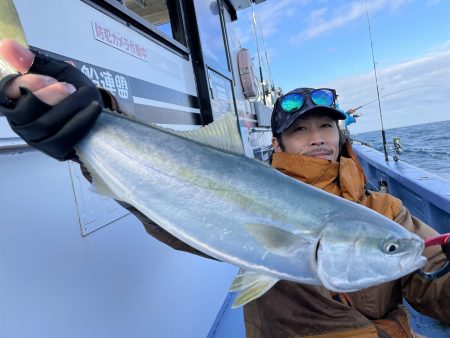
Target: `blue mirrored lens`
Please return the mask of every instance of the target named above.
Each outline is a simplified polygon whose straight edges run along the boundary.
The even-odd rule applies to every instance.
[[[283,97],[281,101],[281,109],[287,113],[292,113],[299,110],[303,105],[304,101],[304,99],[302,95],[301,94],[297,94],[293,93],[295,94],[289,94]]]
[[[332,106],[332,105],[334,101],[334,96],[332,91],[327,89],[320,89],[313,91],[310,95],[311,100],[314,104],[319,105],[328,106]]]

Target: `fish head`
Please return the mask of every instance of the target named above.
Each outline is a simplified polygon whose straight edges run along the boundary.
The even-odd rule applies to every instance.
[[[424,241],[419,237],[396,223],[385,218],[375,217],[382,222],[381,226],[362,220],[346,223],[335,224],[326,228],[318,240],[315,258],[317,273],[322,283],[327,289],[337,292],[352,292],[393,280],[397,279],[421,268],[428,261],[422,255],[424,247]]]

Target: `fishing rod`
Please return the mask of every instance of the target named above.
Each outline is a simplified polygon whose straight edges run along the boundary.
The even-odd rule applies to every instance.
[[[375,78],[377,94],[377,97],[379,109],[381,125],[381,128],[383,144],[384,153],[386,163],[388,160],[387,145],[384,127],[383,122],[383,118],[381,110],[381,105],[378,81],[374,53],[372,37],[371,29],[368,10],[367,1],[368,0],[365,0],[366,14],[368,25],[370,42],[371,44],[371,48],[373,65]]]
[[[398,93],[414,89],[424,87],[443,87],[443,85],[419,85],[421,86],[417,86],[411,87],[393,92],[380,96],[379,99],[387,97]],[[377,101],[378,101],[378,98],[377,98],[355,108],[351,108],[355,111],[368,105]]]

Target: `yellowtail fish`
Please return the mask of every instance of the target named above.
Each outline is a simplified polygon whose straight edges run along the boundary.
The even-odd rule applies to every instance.
[[[195,248],[215,258],[238,266],[242,269],[230,289],[239,292],[235,306],[244,304],[260,296],[281,279],[302,283],[322,285],[335,292],[350,292],[399,278],[422,267],[427,260],[422,256],[424,241],[398,224],[367,208],[295,180],[258,161],[244,156],[235,117],[231,115],[197,131],[179,132],[145,125],[103,112],[91,132],[77,146],[77,153],[94,178],[95,189],[101,193],[132,205],[173,235]]]

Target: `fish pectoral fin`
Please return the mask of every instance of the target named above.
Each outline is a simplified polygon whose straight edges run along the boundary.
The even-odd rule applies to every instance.
[[[85,161],[82,154],[81,153],[77,151],[77,154],[79,158],[82,163],[86,168],[91,176],[92,180],[92,184],[90,188],[90,190],[96,193],[119,200],[115,194],[107,185],[97,172],[88,164],[88,161]]]
[[[232,305],[232,308],[236,308],[246,304],[251,301],[261,296],[265,293],[276,284],[280,280],[275,278],[260,274],[250,271],[243,270],[241,269],[229,289],[230,292],[240,292]]]
[[[209,145],[216,148],[240,154],[244,154],[243,145],[241,139],[237,120],[234,114],[229,113],[224,115],[224,117],[204,127],[194,130],[182,131],[156,126],[156,127],[169,133],[193,140],[203,144]]]
[[[313,244],[312,242],[306,239],[292,233],[270,225],[252,223],[248,223],[244,225],[250,235],[263,245],[268,250],[272,253],[282,256],[291,256],[295,255],[297,251]]]

